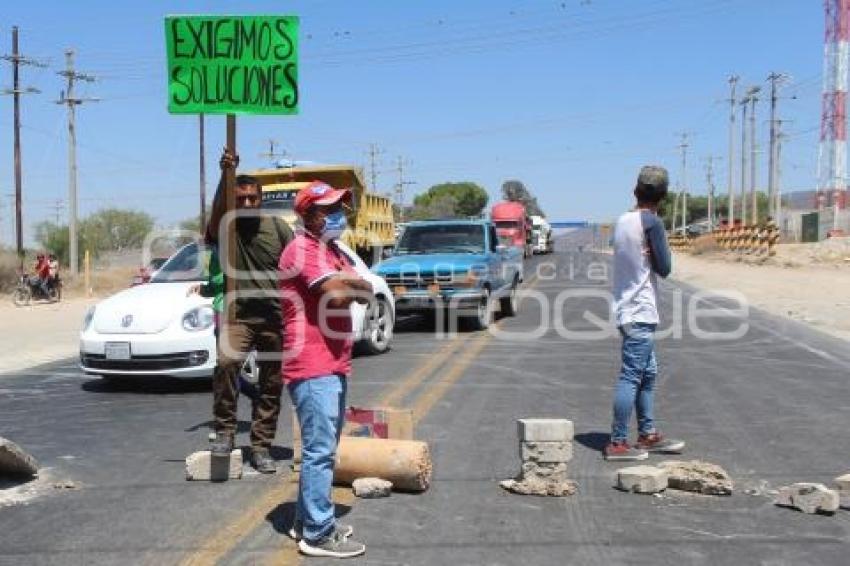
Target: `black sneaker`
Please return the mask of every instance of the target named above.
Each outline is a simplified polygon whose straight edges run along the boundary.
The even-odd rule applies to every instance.
[[[364,544],[349,540],[343,536],[339,531],[334,531],[333,533],[317,541],[308,541],[302,538],[298,544],[300,552],[306,555],[311,556],[341,558],[348,558],[358,556],[364,554],[366,548]]]
[[[273,474],[277,471],[275,462],[271,457],[268,451],[263,449],[252,449],[251,460],[252,466],[259,472],[263,474]]]
[[[286,534],[294,540],[299,541],[303,538],[303,523],[300,521],[295,521]],[[343,538],[349,538],[354,532],[353,526],[337,522],[336,523],[335,528],[338,533],[340,533]]]
[[[211,434],[210,443],[210,452],[213,457],[229,457],[235,446],[235,439],[233,433],[218,431],[213,437]]]

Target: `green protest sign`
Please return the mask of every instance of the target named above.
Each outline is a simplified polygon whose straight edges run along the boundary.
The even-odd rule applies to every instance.
[[[294,16],[195,16],[168,16],[165,20],[165,27],[168,67],[168,108],[170,113],[185,114],[298,114],[298,18]]]

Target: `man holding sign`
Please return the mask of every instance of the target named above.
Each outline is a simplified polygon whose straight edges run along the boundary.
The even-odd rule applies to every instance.
[[[230,220],[235,226],[235,265],[223,271],[227,279],[229,270],[235,271],[235,318],[228,321],[226,315],[221,322],[218,347],[218,360],[213,380],[216,439],[210,448],[214,454],[229,455],[234,446],[237,419],[238,375],[250,350],[256,350],[259,370],[259,394],[253,405],[251,431],[252,465],[262,473],[275,473],[275,465],[269,450],[277,428],[282,387],[279,375],[281,354],[281,312],[277,289],[277,263],[283,249],[293,238],[291,229],[280,219],[260,213],[262,190],[256,178],[241,175],[237,177],[236,196],[236,217]],[[206,237],[212,244],[219,244],[221,239],[223,209],[222,180],[216,193]],[[225,152],[221,160],[222,171],[238,165],[238,157]]]
[[[227,146],[222,161],[222,180],[217,191],[206,239],[219,246],[226,288],[218,348],[218,363],[214,378],[215,439],[211,450],[215,456],[229,455],[233,447],[236,428],[237,375],[248,352],[256,349],[260,368],[259,399],[255,402],[251,428],[252,462],[260,472],[273,473],[275,467],[268,450],[275,433],[280,405],[281,384],[279,374],[281,354],[280,337],[281,316],[277,288],[277,262],[282,250],[292,237],[291,230],[279,220],[260,216],[261,188],[256,179],[234,175],[238,159],[236,152],[236,115],[290,115],[298,113],[298,17],[270,15],[231,16],[193,15],[166,17],[164,26],[168,64],[168,111],[173,114],[227,114]]]

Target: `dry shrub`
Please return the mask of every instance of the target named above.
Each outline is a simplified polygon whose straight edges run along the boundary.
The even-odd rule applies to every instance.
[[[5,293],[13,291],[17,284],[18,274],[18,262],[16,254],[7,250],[0,250],[0,292]]]
[[[92,271],[90,283],[93,297],[105,297],[130,287],[133,277],[138,273],[138,268],[130,267],[115,267]],[[63,272],[63,291],[66,297],[82,297],[87,296],[84,276],[81,272],[78,277],[73,277]]]

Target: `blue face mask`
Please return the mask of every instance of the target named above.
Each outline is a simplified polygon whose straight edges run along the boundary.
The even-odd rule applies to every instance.
[[[330,240],[339,238],[347,227],[347,219],[342,209],[326,216],[325,221],[324,228],[322,232],[322,239],[326,240]]]

